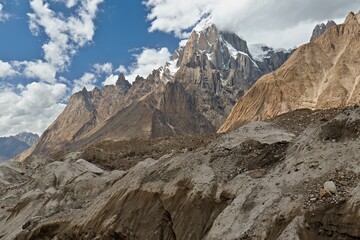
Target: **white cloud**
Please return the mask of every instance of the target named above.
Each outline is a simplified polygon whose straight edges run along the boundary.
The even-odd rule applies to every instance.
[[[91,42],[95,32],[94,20],[98,11],[98,6],[105,0],[73,0],[63,1],[69,7],[77,6],[75,13],[65,18],[63,13],[54,11],[50,8],[50,4],[45,0],[30,0],[30,6],[34,12],[28,14],[29,18],[29,28],[34,35],[38,35],[42,30],[47,35],[48,41],[44,43],[42,47],[44,54],[44,60],[4,62],[0,61],[0,78],[12,76],[16,73],[27,78],[32,78],[51,83],[56,82],[56,77],[57,73],[66,70],[71,62],[72,58],[78,51],[82,47]],[[2,11],[2,6],[0,3],[0,15]],[[107,64],[103,67],[109,67]]]
[[[0,118],[0,135],[10,135],[25,131],[34,132],[41,134],[43,130],[51,124],[59,114],[63,111],[65,104],[59,103],[66,96],[66,86],[63,84],[56,84],[52,85],[45,83],[34,83],[36,82],[23,86],[18,86],[17,90],[20,90],[20,94],[10,89],[0,92],[0,107],[1,111]]]
[[[107,62],[109,63],[100,64],[98,63],[93,65],[93,67],[95,71],[95,73],[99,74],[103,74],[104,73],[109,75],[110,74],[113,72],[113,67],[112,63],[111,63]]]
[[[358,11],[359,6],[358,1],[348,0],[317,0],[319,1],[307,0],[302,1],[292,0],[279,2],[275,0],[244,0],[240,1],[228,0],[185,0],[181,1],[175,0],[145,0],[144,4],[151,9],[148,18],[151,22],[150,32],[157,30],[167,32],[171,32],[178,36],[185,35],[189,28],[194,26],[203,18],[210,14],[214,22],[220,29],[234,32],[242,36],[251,43],[263,42],[276,47],[291,47],[308,41],[310,37],[313,27],[318,23],[330,19],[336,19],[346,16],[349,11]],[[297,34],[294,36],[295,29]]]
[[[81,78],[74,80],[74,87],[72,91],[72,93],[74,93],[82,90],[84,87],[89,91],[93,90],[95,88],[95,84],[97,81],[97,77],[92,73],[84,73],[84,74]]]
[[[16,74],[16,72],[13,68],[8,62],[4,62],[0,60],[0,78],[3,78],[12,76]]]
[[[134,65],[129,69],[129,72],[126,77],[130,82],[133,82],[138,75],[143,77],[147,77],[153,70],[165,65],[166,62],[170,61],[171,54],[167,48],[162,48],[158,50],[156,49],[149,49],[145,48],[140,54],[133,55],[136,57],[136,61]]]
[[[67,1],[67,6],[70,7],[78,6],[76,13],[77,14],[66,17],[61,13],[57,13],[50,8],[50,4],[42,0],[30,0],[30,6],[34,12],[28,14],[29,18],[29,27],[33,34],[37,35],[42,29],[49,38],[49,41],[42,46],[45,60],[51,64],[59,70],[64,70],[70,63],[72,58],[77,52],[79,48],[92,41],[95,31],[94,19],[98,10],[98,5],[105,0]]]
[[[118,79],[118,76],[113,74],[109,75],[111,76],[108,76],[102,84],[103,86],[110,85],[115,85]]]
[[[9,19],[10,18],[10,14],[9,14],[5,12],[4,12],[3,8],[3,4],[0,3],[0,22],[3,22]]]
[[[19,65],[21,65],[25,67],[23,71],[23,73],[26,77],[31,78],[36,78],[42,81],[50,83],[55,83],[56,81],[56,70],[54,66],[46,62],[44,62],[40,60],[32,62],[23,61],[25,62],[20,62]]]
[[[118,77],[117,73],[121,73],[126,74],[127,72],[126,68],[122,65],[121,65],[116,69],[114,70],[112,63],[106,62],[108,63],[102,63],[104,64],[98,63],[94,64],[89,72],[85,72],[82,77],[73,81],[74,83],[72,93],[74,93],[80,91],[85,87],[88,91],[90,91],[94,89],[99,80],[106,79],[101,82],[102,87],[103,86],[110,85],[115,85],[118,79]]]
[[[30,0],[30,6],[33,12],[28,14],[29,20],[29,27],[31,31],[35,36],[44,32],[48,38],[42,46],[44,58],[30,61],[18,61],[6,62],[0,61],[0,78],[4,79],[0,84],[0,135],[7,135],[23,131],[27,131],[40,133],[61,113],[65,105],[60,102],[66,97],[67,85],[56,83],[59,81],[69,84],[65,78],[60,77],[56,78],[59,72],[65,71],[71,63],[73,56],[77,53],[79,49],[92,42],[95,31],[94,20],[97,14],[99,5],[105,0]],[[92,74],[85,74],[83,77],[75,81],[75,88],[86,87],[90,90],[97,78]],[[52,10],[50,3],[54,1],[63,2],[69,8],[76,8],[66,14]],[[24,86],[20,84],[14,86],[6,81],[15,76],[35,80],[41,82],[33,82]],[[100,69],[105,73],[111,74],[112,70],[112,65],[106,64]],[[0,21],[4,21],[9,15],[3,12],[3,5],[0,3]]]
[[[125,66],[123,65],[121,65],[114,71],[120,73],[127,74],[127,70]]]
[[[80,0],[68,0],[66,4],[68,8],[74,7],[78,2]]]

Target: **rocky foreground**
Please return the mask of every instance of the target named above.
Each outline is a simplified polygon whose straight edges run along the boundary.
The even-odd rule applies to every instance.
[[[359,145],[360,127],[360,107],[349,108],[317,111],[299,110],[282,115],[267,122],[255,122],[223,135],[199,138],[183,137],[175,142],[184,142],[166,152],[161,146],[161,141],[154,144],[159,154],[148,158],[151,152],[142,141],[139,145],[139,151],[133,151],[131,145],[123,148],[130,153],[121,155],[121,143],[111,168],[101,165],[97,166],[81,158],[86,156],[93,162],[103,154],[111,159],[109,155],[116,143],[95,146],[82,153],[68,153],[65,157],[43,158],[34,156],[23,162],[11,162],[0,165],[0,240],[17,239],[167,239],[287,239],[360,239],[360,149]],[[137,160],[129,165],[121,165],[125,158],[130,161],[132,157]],[[112,170],[117,166],[122,170]]]

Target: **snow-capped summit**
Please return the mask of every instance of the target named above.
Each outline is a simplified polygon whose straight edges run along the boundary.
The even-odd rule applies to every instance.
[[[203,31],[207,29],[213,25],[214,25],[213,23],[213,19],[211,15],[207,16],[209,17],[204,18],[198,22],[198,23],[193,29],[193,31],[199,32]]]
[[[249,50],[253,59],[255,60],[260,67],[264,68],[268,68],[269,71],[273,71],[280,67],[289,57],[291,54],[295,49],[275,49],[264,44],[250,44],[249,46]]]

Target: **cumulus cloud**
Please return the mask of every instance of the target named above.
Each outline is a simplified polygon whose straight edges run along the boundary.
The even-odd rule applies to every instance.
[[[19,85],[16,89],[21,91],[18,93],[11,88],[3,89],[0,93],[0,107],[1,111],[0,118],[0,135],[10,135],[25,131],[35,132],[41,134],[43,130],[51,124],[54,120],[63,110],[66,105],[60,102],[66,94],[66,86],[63,84],[58,84],[52,85],[41,82],[40,83],[34,82],[25,86]]]
[[[84,0],[79,2],[77,1],[67,1],[67,6],[72,7],[79,4],[76,14],[67,17],[50,9],[50,4],[42,0],[30,0],[30,6],[34,12],[28,14],[29,18],[29,26],[32,33],[36,36],[42,29],[49,38],[49,41],[42,46],[45,60],[60,70],[64,70],[68,65],[79,48],[92,41],[95,31],[94,19],[98,10],[98,5],[105,0]]]
[[[15,68],[19,72],[20,70],[25,77],[30,78],[38,79],[41,81],[51,83],[55,83],[56,81],[56,74],[57,72],[55,67],[49,63],[41,60],[36,60],[38,61],[32,61],[12,62],[12,63]]]
[[[308,0],[301,1],[295,0],[284,1],[280,2],[275,0],[244,0],[240,1],[228,0],[186,0],[182,1],[172,0],[145,0],[144,4],[151,10],[148,19],[151,23],[150,31],[156,30],[175,33],[176,36],[182,36],[188,32],[190,27],[195,26],[202,19],[210,15],[215,23],[220,29],[234,32],[242,36],[251,43],[263,42],[276,47],[291,47],[308,41],[313,27],[318,23],[330,19],[344,18],[349,11],[358,11],[359,5],[357,1],[349,0],[320,0],[316,1]],[[294,35],[295,29],[298,34]]]
[[[67,80],[57,75],[61,72],[65,71],[71,63],[72,59],[81,48],[92,42],[95,31],[94,19],[96,18],[99,6],[105,0],[31,0],[29,1],[32,12],[28,14],[29,20],[29,27],[32,33],[36,36],[41,33],[45,33],[47,39],[42,46],[43,54],[43,59],[27,61],[17,61],[5,62],[0,60],[0,77],[3,81],[0,82],[0,135],[7,135],[25,131],[41,133],[61,112],[65,106],[62,102],[67,96],[67,86],[59,81],[68,84]],[[93,87],[97,77],[93,73],[89,73],[74,82],[74,88],[78,89],[86,86],[90,91]],[[69,8],[73,8],[66,16],[64,13],[53,11],[51,3],[55,1],[62,2]],[[25,86],[20,84],[14,86],[8,81],[13,77],[24,78],[35,81]],[[101,66],[96,66],[101,73],[109,75],[112,74],[112,64],[105,64]],[[3,5],[0,3],[0,22],[9,16],[3,12]]]
[[[10,14],[6,13],[3,9],[4,8],[3,4],[0,3],[0,22],[3,22],[9,19],[10,18]]]
[[[109,63],[100,64],[98,63],[94,64],[93,69],[94,67],[94,69],[97,74],[101,74],[104,73],[109,75],[110,74],[113,72],[113,67],[112,63],[111,63],[107,62]]]
[[[133,82],[138,75],[143,77],[147,77],[153,70],[165,65],[165,63],[171,60],[171,55],[168,49],[167,48],[155,49],[150,49],[146,48],[139,54],[135,54],[136,61],[133,66],[131,66],[127,74],[126,73],[126,78],[131,82]]]
[[[30,6],[33,12],[28,14],[29,18],[29,27],[31,31],[35,36],[43,31],[47,36],[49,40],[42,45],[44,56],[44,60],[24,61],[0,62],[0,78],[12,76],[16,73],[24,77],[52,83],[56,82],[56,77],[57,73],[66,70],[70,63],[73,57],[78,51],[82,47],[89,43],[91,43],[95,32],[94,20],[98,11],[98,6],[105,0],[72,0],[64,1],[68,7],[72,7],[77,6],[76,12],[65,18],[63,13],[53,11],[50,7],[49,1],[41,0],[30,0]],[[0,3],[0,11],[2,6]]]
[[[16,73],[16,72],[13,68],[8,62],[4,62],[0,60],[0,78],[4,78],[15,75]]]

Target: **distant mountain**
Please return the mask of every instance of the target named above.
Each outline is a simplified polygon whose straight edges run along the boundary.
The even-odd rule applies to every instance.
[[[25,132],[21,132],[23,133],[20,133],[14,136],[14,137],[20,141],[24,142],[28,145],[31,146],[35,144],[38,140],[39,139],[39,135],[37,134]]]
[[[225,132],[234,129],[247,122],[266,119],[284,113],[303,108],[316,109],[322,109],[342,107],[360,103],[360,67],[359,69],[360,43],[359,39],[360,33],[360,11],[358,14],[350,13],[343,24],[331,27],[321,35],[309,43],[298,48],[284,65],[274,72],[266,75],[259,79],[256,83],[238,102],[221,128],[219,132]]]
[[[40,137],[36,134],[28,133],[20,133],[14,136],[4,137],[0,137],[0,162],[4,161],[16,156],[26,150],[30,148],[39,138]]]
[[[52,151],[65,150],[80,148],[96,141],[109,140],[126,140],[134,138],[147,139],[176,134],[199,133],[215,132],[221,125],[238,99],[263,75],[272,71],[281,66],[291,55],[292,51],[280,50],[274,50],[268,47],[263,48],[266,54],[253,56],[245,40],[233,33],[220,31],[208,20],[198,25],[192,32],[185,45],[180,47],[173,55],[172,60],[159,69],[155,69],[147,78],[137,77],[132,86],[121,74],[115,86],[106,86],[102,89],[96,88],[92,91],[82,90],[71,97],[65,110],[43,134],[38,144],[27,153],[48,153]]]

